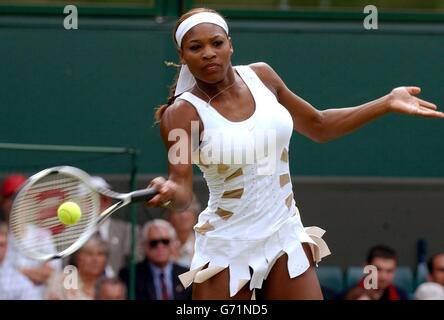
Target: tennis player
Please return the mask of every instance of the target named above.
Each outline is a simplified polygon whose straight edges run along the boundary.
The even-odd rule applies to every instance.
[[[178,20],[174,30],[174,36],[181,62],[180,72],[167,103],[157,110],[156,116],[160,123],[161,135],[169,154],[169,180],[159,177],[150,182],[160,193],[147,204],[154,206],[172,206],[176,210],[186,209],[192,198],[192,162],[196,163],[203,173],[210,191],[208,205],[199,216],[198,222],[195,226],[196,236],[195,252],[189,272],[179,276],[185,287],[193,284],[193,299],[250,299],[254,289],[260,289],[256,297],[264,299],[323,299],[314,266],[330,252],[322,237],[325,231],[317,227],[304,228],[293,196],[289,168],[289,141],[294,130],[317,142],[326,142],[348,134],[367,123],[388,113],[398,113],[435,118],[444,117],[434,104],[417,98],[420,87],[398,87],[376,100],[354,107],[320,111],[293,93],[267,63],[257,63],[241,66],[231,66],[233,48],[227,24],[221,15],[210,9],[199,8],[187,12]],[[181,151],[177,132],[186,132],[187,147],[185,161],[178,161],[175,157]],[[193,148],[194,130],[198,128],[198,144]],[[244,154],[239,161],[228,161]],[[258,142],[265,140],[266,151],[262,152],[264,145]],[[249,157],[251,149],[255,157]]]

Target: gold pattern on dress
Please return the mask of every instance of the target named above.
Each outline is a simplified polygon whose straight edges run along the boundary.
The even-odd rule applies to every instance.
[[[211,231],[215,229],[214,226],[209,223],[209,221],[206,221],[206,223],[199,227],[195,227],[194,230],[199,233],[204,234],[209,231]]]
[[[224,220],[228,220],[233,214],[234,213],[223,209],[219,207],[218,208],[216,212],[217,215],[219,216]]]
[[[280,184],[281,188],[283,187],[290,182],[290,177],[288,173],[280,175],[279,180],[280,178]]]
[[[292,203],[293,197],[293,193],[292,193],[285,199],[285,203],[288,208],[290,208]]]
[[[226,191],[223,193],[222,198],[229,199],[237,199],[241,198],[242,194],[243,194],[244,188],[239,188],[241,189],[238,189]]]
[[[288,151],[285,147],[282,152],[280,160],[285,161],[283,162],[288,162]]]
[[[243,175],[243,172],[241,168],[237,169],[236,171],[226,178],[225,177],[225,182],[226,182],[235,178],[239,176]]]
[[[229,165],[223,164],[218,164],[217,166],[217,170],[218,174],[223,174],[227,172],[227,171],[230,167]]]

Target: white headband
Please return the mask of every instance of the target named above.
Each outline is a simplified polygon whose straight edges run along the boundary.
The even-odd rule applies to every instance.
[[[177,46],[180,48],[182,43],[183,38],[188,31],[195,26],[202,23],[209,23],[217,25],[223,28],[227,35],[229,34],[228,26],[225,20],[219,15],[215,13],[209,12],[202,12],[193,15],[189,17],[182,22],[177,29],[175,36]],[[191,73],[187,65],[182,65],[177,82],[175,91],[174,96],[177,96],[190,89],[196,84],[195,78]]]
[[[217,25],[222,27],[225,31],[228,36],[229,31],[228,26],[225,20],[219,15],[215,13],[211,12],[200,12],[189,17],[182,22],[177,29],[175,35],[176,42],[178,47],[181,47],[181,45],[183,38],[188,31],[195,26],[202,23],[209,23]]]

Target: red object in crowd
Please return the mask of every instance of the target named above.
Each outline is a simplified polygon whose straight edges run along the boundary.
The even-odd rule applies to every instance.
[[[0,190],[1,192],[1,196],[4,198],[8,198],[14,195],[20,188],[24,183],[26,180],[25,176],[16,174],[17,175],[10,175],[5,178],[3,182]]]

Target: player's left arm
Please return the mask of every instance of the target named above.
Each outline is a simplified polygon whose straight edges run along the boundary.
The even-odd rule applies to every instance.
[[[250,65],[264,83],[276,96],[279,102],[288,109],[291,115],[293,120],[295,130],[313,140],[317,142],[326,142],[337,138],[347,134],[361,127],[372,120],[390,112],[394,112],[433,118],[444,118],[444,113],[436,111],[437,106],[434,104],[415,97],[421,90],[417,87],[399,87],[394,89],[386,95],[377,99],[355,107],[339,108],[333,108],[320,111],[292,92],[285,84],[276,72],[270,66],[265,63],[256,63]]]

